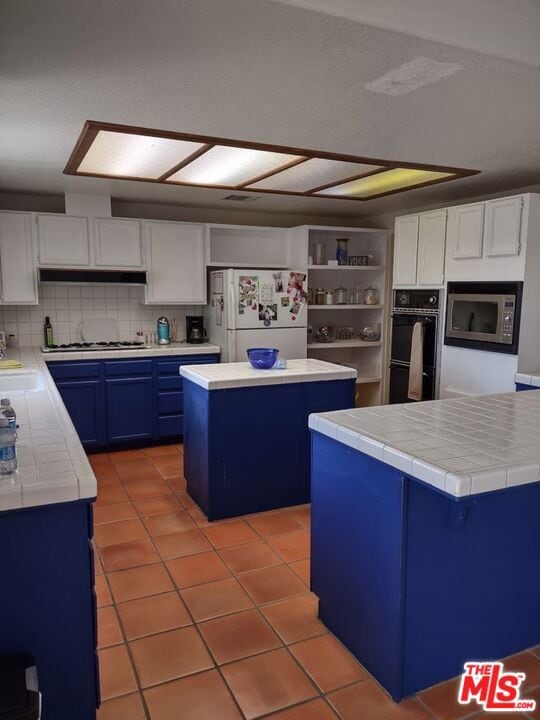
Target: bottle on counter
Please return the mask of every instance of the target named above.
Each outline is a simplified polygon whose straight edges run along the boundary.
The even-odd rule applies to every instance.
[[[0,475],[6,475],[14,473],[18,467],[17,458],[15,432],[9,427],[9,421],[7,417],[0,416]]]
[[[50,317],[46,315],[44,326],[44,343],[45,347],[51,347],[54,343],[53,330],[52,326],[50,322]]]
[[[16,413],[13,407],[10,402],[10,398],[2,398],[0,401],[0,416],[6,417],[9,422],[9,427],[16,433]]]

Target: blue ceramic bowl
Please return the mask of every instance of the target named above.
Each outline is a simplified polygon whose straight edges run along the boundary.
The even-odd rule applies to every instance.
[[[278,349],[272,348],[252,348],[247,350],[248,358],[252,366],[256,369],[270,369],[275,365],[279,351]]]

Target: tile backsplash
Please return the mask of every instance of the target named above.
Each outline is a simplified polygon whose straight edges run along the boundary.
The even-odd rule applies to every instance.
[[[0,327],[7,335],[14,334],[20,347],[43,345],[43,328],[45,317],[49,316],[53,328],[54,342],[58,344],[81,341],[81,321],[86,318],[113,318],[118,321],[120,340],[136,340],[136,332],[141,329],[144,333],[155,332],[157,319],[164,314],[169,320],[176,318],[178,339],[185,339],[185,315],[202,314],[202,306],[161,306],[144,304],[144,288],[140,286],[97,284],[90,285],[52,284],[39,284],[39,306],[0,306]]]

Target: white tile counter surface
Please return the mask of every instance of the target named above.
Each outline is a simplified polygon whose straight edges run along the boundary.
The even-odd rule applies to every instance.
[[[534,386],[540,388],[540,372],[535,372],[531,373],[517,373],[515,376],[515,382],[521,384]]]
[[[320,414],[312,414],[309,419],[310,428],[396,468],[454,497],[460,497],[498,490],[540,481],[540,389],[522,392],[339,411]]]
[[[165,355],[184,356],[204,354],[220,354],[221,350],[219,346],[209,343],[196,344],[180,343],[172,343],[168,345],[161,345],[155,344],[141,348],[117,350],[95,350],[60,352],[39,352],[42,358],[48,362],[72,360],[92,359],[96,360],[101,359],[134,358],[140,358]]]
[[[256,370],[247,362],[212,364],[203,364],[195,366],[184,366],[180,370],[182,376],[207,390],[212,390],[262,385],[355,379],[357,375],[356,370],[336,364],[314,359],[287,360],[287,369]]]

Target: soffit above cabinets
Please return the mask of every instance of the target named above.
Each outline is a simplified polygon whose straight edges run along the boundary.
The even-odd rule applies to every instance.
[[[314,197],[366,200],[477,174],[477,170],[410,163],[242,141],[91,121],[87,120],[64,170],[66,174],[170,184]]]

